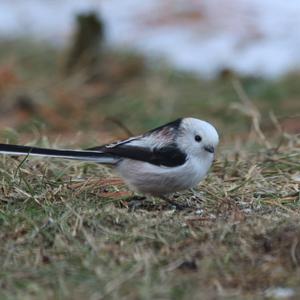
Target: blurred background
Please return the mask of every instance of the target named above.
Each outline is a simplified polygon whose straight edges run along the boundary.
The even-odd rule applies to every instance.
[[[182,116],[193,116],[213,122],[220,130],[225,142],[247,139],[257,122],[266,135],[273,136],[275,132],[300,133],[300,3],[296,1],[264,0],[167,0],[163,1],[153,0],[80,0],[76,1],[66,0],[1,0],[0,7],[0,130],[2,141],[46,143],[42,136],[47,136],[52,143],[86,145],[109,142],[113,139],[126,137]]]

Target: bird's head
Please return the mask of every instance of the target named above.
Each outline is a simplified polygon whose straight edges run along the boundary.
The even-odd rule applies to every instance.
[[[219,137],[217,132],[213,125],[205,121],[194,118],[184,118],[180,124],[179,133],[177,139],[177,143],[180,149],[189,155],[195,156],[208,157],[213,158],[216,148],[219,142]]]

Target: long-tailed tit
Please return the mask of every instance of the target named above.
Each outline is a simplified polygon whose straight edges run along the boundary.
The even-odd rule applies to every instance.
[[[59,157],[69,159],[92,161],[99,163],[112,165],[117,172],[132,189],[143,194],[147,194],[161,197],[174,192],[180,191],[194,187],[204,178],[213,162],[214,154],[219,141],[218,133],[214,127],[208,122],[193,118],[182,118],[154,129],[144,134],[114,143],[101,146],[85,150],[61,150],[6,144],[0,144],[0,153],[12,155],[34,155],[48,157]]]

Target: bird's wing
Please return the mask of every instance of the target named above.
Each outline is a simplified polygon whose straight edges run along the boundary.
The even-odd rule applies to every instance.
[[[103,152],[106,153],[123,158],[126,158],[150,163],[156,165],[170,167],[174,167],[179,166],[185,163],[186,159],[186,155],[174,144],[170,144],[162,147],[158,147],[152,148],[132,145],[130,144],[123,144],[109,148],[102,149]]]
[[[124,158],[147,162],[156,165],[171,167],[175,167],[184,164],[187,158],[185,153],[184,153],[174,144],[170,144],[160,147],[155,147],[153,148],[135,145],[131,145],[129,142],[124,144],[119,144],[112,147],[102,146],[89,149],[87,150],[98,151],[104,153],[109,154],[115,157]]]
[[[99,151],[103,153],[107,153],[121,158],[125,158],[142,161],[161,166],[174,167],[184,164],[187,158],[185,153],[179,149],[175,142],[181,120],[180,119],[152,130],[140,136],[134,137],[114,143],[87,149],[88,150]]]

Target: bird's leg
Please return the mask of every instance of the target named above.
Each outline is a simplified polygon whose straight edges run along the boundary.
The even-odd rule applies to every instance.
[[[143,196],[136,195],[132,197],[131,198],[128,202],[128,205],[129,211],[133,211],[142,207],[143,207],[145,200],[147,200],[147,197]],[[168,203],[177,210],[182,210],[187,208],[188,206],[181,204],[176,203],[171,197],[163,196],[158,197],[161,199],[162,199]]]
[[[128,203],[128,207],[130,211],[133,211],[141,207],[142,206],[142,202],[147,198],[144,196],[134,195],[130,200]]]
[[[178,210],[182,210],[186,208],[188,207],[185,205],[179,204],[177,203],[173,200],[166,196],[161,196],[160,198],[164,200],[174,207]]]

